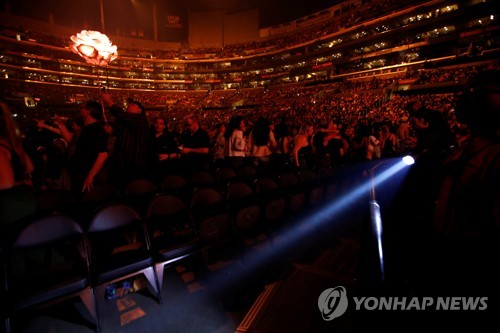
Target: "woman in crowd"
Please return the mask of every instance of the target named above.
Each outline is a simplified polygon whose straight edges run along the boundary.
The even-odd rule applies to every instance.
[[[25,151],[22,145],[22,140],[16,125],[6,104],[0,102],[0,230],[35,212],[36,203],[31,182],[31,174],[34,168],[31,160]]]
[[[216,168],[224,166],[225,164],[224,156],[226,140],[225,141],[224,135],[226,128],[225,124],[219,121],[214,127],[214,135],[212,139],[212,144],[213,160]]]
[[[269,166],[272,154],[277,151],[277,143],[273,132],[270,127],[270,123],[268,119],[262,116],[257,119],[254,125],[249,140],[249,146],[251,150],[252,161],[257,167],[261,172],[266,172]]]
[[[382,157],[391,157],[395,155],[397,151],[398,147],[398,142],[397,137],[388,125],[384,125],[381,127],[381,131],[380,136],[381,134],[380,141],[381,151]]]
[[[312,167],[311,162],[312,150],[310,142],[312,136],[314,132],[314,126],[309,123],[304,123],[301,127],[298,134],[293,138],[290,148],[290,157],[293,162],[293,165],[299,168],[303,169]]]
[[[225,140],[225,156],[228,160],[230,166],[238,170],[243,164],[247,149],[247,143],[244,134],[246,127],[245,121],[241,115],[236,115],[231,118],[224,134]]]

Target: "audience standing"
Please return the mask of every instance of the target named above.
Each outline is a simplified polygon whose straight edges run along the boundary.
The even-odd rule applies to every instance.
[[[31,174],[34,169],[32,162],[23,147],[21,137],[9,109],[6,104],[0,102],[0,230],[14,223],[18,220],[31,214],[35,211],[35,198],[31,182]]]

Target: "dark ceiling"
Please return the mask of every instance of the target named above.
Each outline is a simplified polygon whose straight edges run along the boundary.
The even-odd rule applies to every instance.
[[[116,15],[120,15],[120,11],[116,10],[132,7],[152,7],[151,3],[156,3],[159,8],[165,8],[172,12],[203,11],[224,10],[230,12],[242,11],[252,9],[258,9],[260,14],[260,26],[265,27],[290,21],[310,14],[317,11],[333,6],[339,0],[71,0],[0,0],[0,10],[5,11],[38,19],[47,20],[49,13],[53,15],[56,21],[64,22],[92,21],[99,13],[99,5],[100,1],[104,4],[105,12],[109,11]],[[108,18],[114,16],[106,13]]]

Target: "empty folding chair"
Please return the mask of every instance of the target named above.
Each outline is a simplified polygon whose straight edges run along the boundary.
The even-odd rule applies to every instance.
[[[157,187],[155,183],[148,179],[134,179],[127,184],[125,191],[124,202],[136,209],[142,216],[146,209],[146,207],[151,198],[155,195],[157,191]]]
[[[279,188],[287,199],[287,206],[286,210],[288,219],[297,218],[304,210],[307,202],[306,193],[302,187],[299,178],[293,173],[286,173],[279,176]]]
[[[194,191],[190,203],[190,211],[191,217],[202,240],[204,253],[207,257],[211,250],[217,248],[231,244],[232,229],[230,219],[228,215],[224,198],[220,192],[211,188],[201,188]]]
[[[76,204],[76,200],[70,191],[63,189],[51,189],[40,191],[36,193],[36,212],[44,214],[56,212],[70,214],[74,209]]]
[[[108,204],[112,202],[116,202],[122,198],[123,194],[114,186],[110,184],[100,184],[93,187],[90,191],[86,192],[81,201],[77,206],[78,210],[80,216],[87,220],[91,218],[91,214],[99,207],[105,204]]]
[[[217,181],[221,183],[228,183],[235,179],[237,177],[237,173],[236,172],[233,168],[229,167],[221,167],[216,170],[216,173]]]
[[[110,284],[143,274],[146,279],[147,286],[153,295],[161,302],[161,295],[159,291],[158,282],[154,267],[154,263],[150,247],[150,241],[144,224],[138,212],[131,207],[121,203],[113,203],[100,208],[95,212],[87,230],[89,242],[91,277],[96,290],[97,304],[104,299],[106,287]]]
[[[206,187],[215,187],[217,183],[216,179],[210,172],[202,170],[194,172],[191,176],[191,178],[190,182],[193,189],[201,188]]]
[[[160,290],[161,291],[164,270],[166,266],[185,258],[197,252],[201,244],[201,241],[196,232],[189,213],[189,208],[180,198],[170,194],[159,194],[152,199],[148,206],[146,214],[146,224],[150,235],[152,251],[155,262],[155,267],[159,282]]]
[[[318,181],[317,175],[314,171],[305,169],[301,172],[300,177],[301,182],[302,186],[306,192],[307,196],[307,203],[310,208],[314,208],[323,203],[325,189],[322,183]]]
[[[191,194],[192,190],[191,186],[187,178],[182,175],[176,174],[170,174],[162,178],[160,186],[160,191],[164,193],[169,193],[179,197],[184,200],[188,198]]]
[[[15,229],[9,237],[12,241],[4,248],[5,272],[5,295],[7,307],[7,323],[11,322],[15,326],[17,319],[24,320],[28,310],[47,306],[67,300],[73,300],[79,297],[92,317],[94,329],[99,330],[99,323],[94,292],[89,275],[89,263],[87,255],[87,246],[82,228],[74,219],[65,215],[57,214],[36,217]]]
[[[258,231],[259,222],[260,218],[261,208],[255,194],[254,190],[247,184],[243,182],[229,184],[226,195],[226,201],[231,219],[236,230],[239,234],[244,236],[252,234]]]
[[[284,220],[286,211],[286,198],[280,190],[277,183],[271,178],[265,177],[261,177],[256,180],[255,185],[256,191],[262,211],[261,217],[264,229],[274,229]]]
[[[239,173],[237,178],[240,182],[241,181],[245,182],[249,184],[253,184],[257,178],[258,176],[257,170],[254,166],[250,165],[244,165],[239,171]]]

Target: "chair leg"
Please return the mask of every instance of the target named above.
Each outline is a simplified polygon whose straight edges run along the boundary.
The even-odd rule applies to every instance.
[[[95,303],[96,317],[98,320],[98,324],[97,329],[100,333],[102,329],[100,319],[101,318],[100,313],[100,302],[104,302],[106,293],[106,284],[100,284],[102,285],[95,286],[94,289],[94,297]]]
[[[159,292],[161,293],[162,289],[164,272],[165,268],[165,267],[164,263],[156,263],[155,266],[156,275],[158,279]]]
[[[6,333],[10,333],[11,332],[10,325],[11,327],[10,322],[10,317],[9,319],[8,317],[4,319],[4,328]]]
[[[88,288],[88,290],[84,293],[80,293],[80,298],[87,309],[93,318],[96,325],[96,331],[100,333],[100,322],[98,313],[97,306],[96,298],[94,294],[94,290],[90,288]]]
[[[149,267],[143,271],[143,273],[148,281],[148,285],[153,291],[152,293],[157,295],[159,305],[160,304],[162,303],[161,295],[161,291],[159,288],[159,284],[157,276],[153,267]]]

